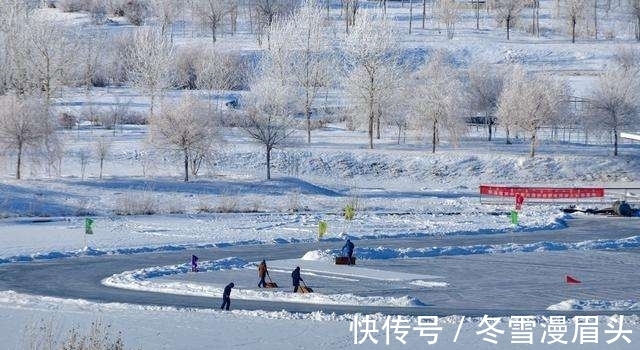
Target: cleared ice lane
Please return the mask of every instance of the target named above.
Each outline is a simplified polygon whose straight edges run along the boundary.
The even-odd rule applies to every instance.
[[[629,268],[621,272],[619,264],[591,264],[588,254],[581,258],[579,252],[556,252],[547,266],[527,253],[519,255],[483,255],[421,259],[418,265],[409,259],[390,261],[366,261],[371,265],[403,272],[417,272],[426,261],[439,275],[462,276],[477,275],[477,281],[454,281],[452,288],[426,292],[420,299],[426,303],[427,307],[358,307],[244,300],[231,299],[233,308],[299,312],[321,311],[340,313],[362,312],[413,315],[444,315],[459,314],[469,316],[527,314],[559,314],[559,311],[547,312],[546,307],[575,292],[579,295],[586,296],[607,293],[609,297],[632,298],[640,287],[637,279],[627,280],[626,275],[633,272],[632,267],[640,264],[640,255],[637,250],[626,250],[619,255],[609,252],[614,260],[619,256]],[[317,243],[243,246],[186,251],[72,258],[47,261],[7,264],[0,265],[0,289],[32,294],[69,298],[77,298],[103,302],[115,302],[160,305],[187,308],[217,308],[220,302],[219,297],[195,297],[116,289],[103,286],[100,280],[113,274],[149,266],[160,266],[187,262],[191,254],[195,254],[205,261],[233,256],[250,261],[259,261],[266,255],[270,260],[296,258],[311,250],[339,248],[340,242],[322,242]],[[362,240],[355,241],[358,247],[396,247],[465,246],[479,244],[531,243],[540,241],[575,242],[602,238],[611,239],[622,238],[640,234],[640,218],[585,217],[569,221],[567,229],[532,232],[444,237]],[[560,281],[549,277],[548,285],[541,287],[525,283],[527,275],[543,278],[551,266],[558,273],[564,271],[591,272],[594,280],[601,281],[594,285],[597,290],[589,290],[589,285],[577,290],[562,290]],[[387,296],[406,296],[406,290],[389,288],[372,292]],[[543,296],[545,290],[549,290],[549,296]],[[493,274],[483,279],[482,274]],[[591,314],[604,314],[600,311]]]

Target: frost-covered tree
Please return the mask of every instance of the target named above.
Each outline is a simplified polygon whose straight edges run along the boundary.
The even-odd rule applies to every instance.
[[[204,144],[215,142],[216,129],[213,118],[207,113],[206,105],[205,107],[194,94],[186,94],[181,100],[178,105],[165,106],[161,112],[151,118],[150,132],[150,136],[153,143],[164,146],[181,153],[183,161],[184,171],[184,182],[189,181],[189,170],[190,160],[193,155],[202,148]]]
[[[26,46],[28,53],[26,57],[33,81],[33,85],[42,90],[44,94],[46,105],[49,106],[52,93],[62,84],[65,77],[72,66],[79,41],[70,39],[71,34],[57,23],[48,21],[41,18],[30,18],[27,28],[26,38],[28,39]]]
[[[508,123],[524,131],[530,139],[530,156],[534,158],[538,139],[538,132],[542,127],[550,125],[566,108],[570,94],[568,87],[565,83],[545,74],[527,74],[522,67],[515,67],[506,80],[498,108],[498,120]]]
[[[102,180],[104,162],[110,151],[111,145],[112,144],[111,139],[105,136],[102,136],[95,141],[95,153],[98,159],[99,163],[99,179]]]
[[[327,34],[326,23],[322,14],[322,10],[317,4],[315,0],[305,2],[291,17],[281,23],[276,22],[271,28],[271,46],[265,53],[276,69],[281,71],[282,80],[295,85],[301,89],[301,94],[295,96],[300,97],[306,120],[307,142],[311,143],[311,123],[312,105],[321,88],[329,85],[333,77],[335,63],[331,40]]]
[[[341,0],[342,12],[344,17],[345,25],[345,30],[348,35],[349,32],[349,27],[354,25],[356,21],[356,15],[360,6],[359,0]],[[384,9],[386,12],[386,2],[384,5]]]
[[[599,78],[597,83],[590,94],[590,117],[596,125],[603,129],[610,131],[613,136],[614,156],[618,156],[618,143],[619,133],[627,128],[636,127],[640,122],[640,74],[636,65],[633,69],[613,68],[603,73]]]
[[[54,137],[55,130],[52,124],[42,99],[23,95],[11,94],[0,96],[0,143],[8,150],[15,152],[16,162],[16,179],[21,179],[22,171],[23,158],[26,151],[31,150],[34,154],[47,144],[47,139]]]
[[[206,26],[210,30],[212,37],[212,42],[215,43],[217,39],[216,35],[217,31],[223,20],[230,10],[229,5],[227,0],[195,0],[193,3],[193,10],[200,20],[202,24]]]
[[[268,47],[270,44],[270,39],[268,35],[269,29],[277,17],[284,18],[293,11],[295,7],[295,2],[291,0],[254,0],[253,9],[257,21],[258,37],[259,42],[261,43],[261,37],[263,33],[267,33],[267,39]]]
[[[453,39],[455,32],[455,26],[460,17],[460,3],[455,0],[441,0],[437,2],[437,15],[440,20],[445,26],[448,39]]]
[[[416,84],[412,98],[413,110],[416,115],[418,127],[425,130],[431,137],[432,154],[436,152],[436,148],[441,138],[447,136],[453,143],[457,142],[465,127],[463,116],[463,87],[456,70],[447,62],[444,53],[438,51],[416,74]]]
[[[126,60],[129,64],[129,69],[128,73],[130,81],[133,85],[142,89],[150,95],[150,115],[153,119],[155,99],[163,90],[171,86],[171,76],[170,67],[173,63],[173,47],[168,38],[162,35],[159,30],[151,28],[139,28],[134,34],[131,39],[131,45],[125,50]]]
[[[507,40],[511,39],[510,38],[510,30],[516,23],[518,19],[519,14],[523,8],[525,4],[526,0],[495,0],[495,10],[496,12],[495,17],[498,23],[502,25],[505,25],[507,33]]]
[[[378,107],[384,103],[384,98],[391,95],[394,90],[399,88],[401,69],[397,57],[397,33],[391,21],[384,17],[378,16],[372,13],[364,13],[352,28],[349,34],[344,40],[343,47],[347,64],[346,94],[352,108],[353,115],[356,119],[365,120],[369,137],[369,148],[373,149],[374,125],[379,123],[381,118]]]
[[[576,31],[576,27],[579,21],[583,21],[587,8],[587,0],[568,0],[565,9],[568,22],[569,22],[572,39],[572,43],[575,43]]]
[[[24,93],[28,91],[29,80],[27,76],[28,71],[26,61],[26,51],[24,47],[25,40],[24,36],[28,10],[24,1],[18,0],[10,0],[0,2],[0,35],[2,56],[0,59],[2,66],[0,70],[1,84],[0,92],[4,92],[11,89],[20,94]]]
[[[493,129],[495,122],[495,115],[505,79],[505,73],[503,69],[487,63],[479,63],[472,66],[469,71],[466,91],[470,109],[476,113],[484,113],[483,120],[487,127],[488,131],[488,140],[491,141]]]
[[[628,0],[632,19],[633,19],[633,23],[635,31],[635,37],[637,41],[640,41],[640,0]]]
[[[170,37],[171,41],[173,38],[173,25],[178,17],[181,5],[183,5],[183,0],[151,0],[151,6],[159,24],[161,33],[165,36],[169,30]]]
[[[240,126],[245,133],[265,147],[266,163],[266,178],[271,180],[271,153],[274,148],[286,142],[295,130],[296,125],[293,115],[298,109],[296,105],[296,99],[293,97],[296,93],[291,85],[285,84],[277,76],[273,76],[272,72],[263,70],[263,74],[251,84],[249,95],[246,102],[247,109],[241,121]]]

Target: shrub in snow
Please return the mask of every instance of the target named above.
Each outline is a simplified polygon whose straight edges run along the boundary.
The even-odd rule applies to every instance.
[[[81,11],[85,8],[84,7],[86,0],[58,0],[57,3],[57,8],[64,12],[76,12]]]
[[[124,13],[125,17],[129,20],[131,24],[138,26],[142,25],[148,16],[150,11],[150,7],[147,1],[141,0],[127,0],[124,5]]]
[[[67,129],[71,129],[77,125],[78,121],[78,119],[74,116],[70,114],[66,113],[62,113],[58,119],[59,124],[62,128]]]
[[[222,194],[218,200],[217,212],[225,213],[229,213],[238,212],[238,197],[234,195]]]
[[[60,329],[60,325],[55,324],[53,320],[46,321],[42,320],[26,327],[24,348],[29,349],[54,349],[77,350],[124,350],[124,343],[121,332],[117,332],[116,337],[111,334],[111,325],[103,323],[99,320],[92,322],[89,330],[84,330],[79,327],[74,327],[66,332],[66,335],[62,335]]]
[[[117,215],[151,215],[158,212],[158,202],[152,192],[146,190],[142,192],[129,191],[117,200],[115,204],[114,213]]]
[[[90,0],[87,9],[91,15],[92,23],[97,24],[104,24],[107,19],[107,7],[103,0]]]

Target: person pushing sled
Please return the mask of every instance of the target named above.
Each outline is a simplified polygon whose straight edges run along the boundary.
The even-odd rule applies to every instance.
[[[355,248],[354,244],[349,240],[348,238],[345,244],[342,249],[342,256],[340,257],[336,257],[334,262],[338,265],[355,265],[355,257],[353,257],[354,248]]]
[[[258,274],[260,278],[258,285],[259,288],[263,287],[266,288],[276,288],[278,287],[276,283],[272,281],[267,268],[266,261],[263,259],[261,263],[258,266]],[[269,282],[265,282],[265,277],[269,277]]]
[[[293,292],[296,293],[309,293],[313,292],[313,290],[305,284],[303,280],[300,275],[300,268],[298,265],[293,271],[291,275],[292,279],[292,283],[294,288]],[[300,286],[300,282],[302,282],[303,286]]]

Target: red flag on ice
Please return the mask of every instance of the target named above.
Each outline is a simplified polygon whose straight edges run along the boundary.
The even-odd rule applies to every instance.
[[[570,276],[571,275],[566,275],[565,278],[565,282],[568,284],[577,284],[582,283],[582,282],[574,277]]]

